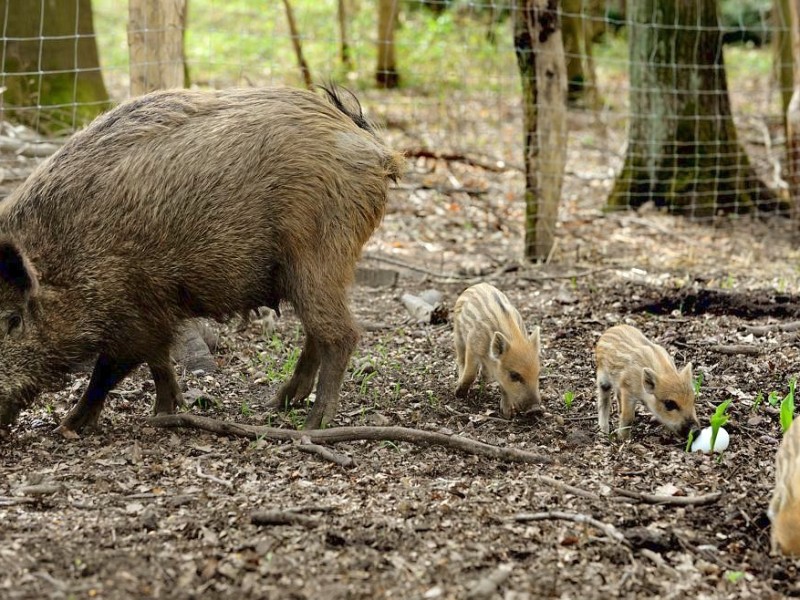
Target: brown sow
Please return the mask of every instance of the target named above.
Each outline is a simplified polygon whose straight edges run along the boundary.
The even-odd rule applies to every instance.
[[[771,539],[773,552],[800,557],[800,426],[799,419],[795,419],[785,434],[776,456],[775,481],[775,486],[768,513],[772,522]]]
[[[680,372],[664,348],[650,341],[637,329],[628,325],[618,325],[609,329],[599,338],[596,347],[598,423],[602,432],[609,433],[609,419],[611,396],[616,395],[620,416],[620,422],[617,434],[620,439],[628,439],[634,419],[636,405],[641,402],[660,422],[671,430],[682,435],[699,426],[695,410],[695,397],[693,385],[692,365],[688,364]]]
[[[331,87],[325,97],[303,90],[275,88],[202,92],[183,90],[157,92],[131,100],[102,115],[47,160],[0,206],[0,429],[6,428],[41,391],[58,387],[69,369],[88,360],[96,360],[88,388],[59,426],[68,438],[98,419],[108,392],[140,364],[147,363],[156,386],[155,413],[173,413],[182,400],[169,352],[180,322],[200,316],[223,320],[265,305],[276,309],[283,300],[292,304],[304,326],[306,341],[292,377],[279,389],[275,404],[284,408],[309,396],[318,373],[317,398],[307,417],[306,427],[317,428],[334,418],[343,374],[359,335],[348,307],[347,292],[361,248],[384,216],[389,181],[399,179],[404,161],[381,141],[364,117],[357,100]]]
[[[537,326],[531,334],[527,333],[521,315],[501,291],[487,283],[479,283],[465,290],[457,300],[454,309],[454,340],[459,379],[455,393],[457,397],[465,397],[480,370],[487,378],[498,382],[501,392],[501,412],[507,419],[517,414],[540,408],[541,402],[539,393],[540,349],[540,330]]]

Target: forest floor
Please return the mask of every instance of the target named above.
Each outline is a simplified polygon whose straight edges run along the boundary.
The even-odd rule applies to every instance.
[[[551,464],[525,464],[474,456],[441,447],[370,441],[338,443],[333,450],[355,461],[347,468],[299,450],[297,444],[244,439],[188,429],[160,429],[147,422],[155,388],[143,368],[111,395],[99,429],[67,442],[51,431],[87,383],[87,373],[76,373],[65,390],[46,394],[22,414],[10,440],[0,446],[0,595],[4,598],[543,598],[768,598],[800,594],[797,561],[769,556],[768,506],[780,433],[777,409],[766,401],[770,392],[787,393],[790,378],[800,373],[797,333],[776,331],[758,336],[747,327],[800,320],[798,254],[787,219],[746,217],[695,223],[646,208],[636,213],[603,213],[602,202],[613,180],[604,150],[573,137],[556,248],[546,266],[519,264],[522,242],[522,174],[515,166],[468,159],[409,158],[409,175],[391,194],[388,215],[364,251],[363,268],[397,271],[393,286],[354,286],[351,307],[365,331],[345,378],[336,426],[395,425],[459,436],[548,456]],[[639,410],[631,440],[621,443],[599,433],[596,423],[593,346],[603,329],[620,322],[634,324],[703,376],[697,411],[704,426],[718,404],[730,398],[730,448],[719,457],[684,452],[684,443]],[[401,294],[438,289],[448,308],[470,283],[486,280],[506,292],[530,326],[541,325],[543,414],[511,421],[500,418],[497,384],[477,385],[467,400],[453,398],[456,375],[450,324],[433,325],[412,319],[400,301]],[[296,358],[303,332],[289,306],[279,319],[216,325],[215,373],[181,373],[189,413],[242,423],[296,428],[305,411],[274,415],[266,406]],[[717,493],[717,501],[700,505],[649,504],[618,490],[682,499]],[[388,117],[387,133],[400,148],[418,146],[407,130]],[[262,510],[279,511],[294,524],[257,525],[251,517]],[[22,158],[5,164],[8,190],[19,181],[13,176]],[[571,132],[587,126],[580,112],[571,114]],[[752,354],[727,354],[729,345],[750,345]],[[558,519],[560,512],[592,518],[594,523]],[[550,477],[580,490],[551,484]]]

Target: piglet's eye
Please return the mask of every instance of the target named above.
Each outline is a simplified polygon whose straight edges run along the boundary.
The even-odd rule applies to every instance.
[[[674,411],[679,410],[679,405],[673,400],[665,400],[663,403],[666,410],[669,411]]]
[[[518,383],[522,383],[524,380],[521,374],[515,371],[509,371],[509,376],[512,381]]]

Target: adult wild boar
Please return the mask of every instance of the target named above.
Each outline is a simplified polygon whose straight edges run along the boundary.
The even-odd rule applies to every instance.
[[[95,120],[46,161],[0,206],[0,427],[9,426],[40,391],[58,386],[69,369],[88,360],[96,360],[88,387],[58,428],[68,438],[98,419],[107,393],[137,366],[147,362],[156,386],[155,413],[173,413],[182,400],[169,352],[181,321],[201,316],[222,320],[260,306],[276,307],[284,300],[292,304],[302,322],[307,339],[292,377],[278,390],[276,405],[284,407],[308,397],[319,374],[316,400],[306,419],[306,427],[317,428],[335,416],[343,373],[359,336],[348,308],[347,291],[360,250],[383,216],[389,180],[400,177],[403,159],[384,145],[363,115],[357,100],[330,88],[324,97],[297,89],[245,89],[205,92],[181,90],[158,92],[130,100]]]

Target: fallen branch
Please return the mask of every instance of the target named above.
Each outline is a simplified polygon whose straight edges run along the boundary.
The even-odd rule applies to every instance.
[[[553,458],[518,449],[497,447],[460,436],[401,427],[379,427],[375,426],[341,427],[327,429],[302,431],[234,423],[185,413],[172,415],[160,415],[148,418],[147,422],[152,426],[165,428],[186,427],[208,431],[220,435],[229,435],[254,439],[265,439],[275,441],[286,441],[301,440],[306,436],[311,443],[332,443],[362,440],[404,442],[420,445],[435,445],[475,455],[513,462],[540,464],[552,464]]]
[[[305,515],[289,511],[258,511],[251,514],[251,522],[256,525],[264,525],[268,526],[283,525],[301,525],[307,528],[312,528],[317,527],[319,523],[318,519]]]
[[[649,494],[618,488],[611,488],[612,492],[629,499],[634,499],[644,503],[666,505],[686,506],[693,505],[703,505],[712,504],[718,501],[721,496],[721,491],[699,496],[669,496]]]
[[[795,332],[800,331],[800,321],[792,321],[794,322],[755,326],[744,326],[745,331],[759,337],[764,336],[771,332],[777,331],[784,332]]]
[[[576,496],[594,500],[598,500],[602,497],[595,493],[560,481],[546,476],[538,475],[537,474],[536,479],[541,482],[557,488],[561,490],[572,494]]]
[[[549,512],[529,513],[519,513],[512,518],[517,522],[525,522],[545,520],[565,520],[583,524],[588,524],[602,531],[605,535],[626,546],[630,545],[627,539],[612,525],[598,520],[588,515],[577,513],[570,513],[558,511],[547,511]]]
[[[610,266],[584,270],[585,271],[554,275],[528,275],[522,274],[518,277],[523,280],[530,281],[564,280],[579,278],[611,270],[619,269],[621,267]]]
[[[40,484],[20,486],[13,491],[16,495],[29,497],[40,496],[49,496],[61,491],[61,486],[57,483],[40,483]]]
[[[16,497],[0,496],[0,506],[9,506],[23,504],[33,504],[41,502],[41,498],[29,497]]]
[[[354,460],[350,457],[336,453],[324,446],[307,442],[302,442],[296,446],[298,451],[315,454],[328,461],[344,467],[350,467],[354,465]]]
[[[755,356],[761,354],[761,349],[756,346],[745,344],[735,344],[731,345],[717,345],[711,346],[710,350],[723,354],[730,355],[744,355]]]
[[[438,186],[426,184],[396,184],[391,188],[404,191],[413,191],[424,190],[435,191],[439,193],[447,195],[459,193],[464,193],[469,195],[478,196],[486,194],[490,191],[489,190],[480,188],[470,187],[442,186]]]
[[[494,172],[504,172],[510,169],[522,170],[521,167],[510,165],[501,160],[490,162],[470,157],[464,154],[458,153],[437,152],[424,148],[403,149],[403,154],[408,158],[429,158],[451,162],[459,162]]]

